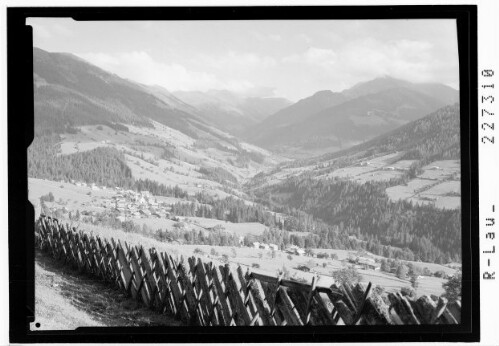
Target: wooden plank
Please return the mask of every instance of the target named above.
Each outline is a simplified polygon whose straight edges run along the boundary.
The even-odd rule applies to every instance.
[[[153,264],[151,259],[148,254],[148,252],[144,250],[141,245],[140,252],[140,260],[141,266],[145,275],[146,284],[149,294],[149,302],[148,306],[152,308],[156,301],[157,295],[159,290],[158,289],[156,278],[155,279],[153,268],[152,269]]]
[[[413,308],[415,314],[418,318],[423,324],[430,324],[431,322],[433,312],[437,306],[430,297],[426,296],[421,296],[414,303],[410,302]]]
[[[216,302],[213,288],[213,284],[207,273],[204,263],[198,258],[196,264],[196,259],[192,258],[192,266],[196,272],[197,282],[203,292],[205,292],[201,298],[202,302],[205,306],[207,313],[206,320],[209,326],[210,325],[216,326],[220,325],[218,309]]]
[[[388,295],[391,305],[390,309],[394,309],[401,320],[402,320],[403,324],[409,324],[407,325],[417,324],[421,324],[417,318],[414,314],[412,308],[406,298],[397,292],[398,293],[389,293]]]
[[[184,322],[189,323],[193,317],[190,312],[189,307],[186,300],[184,299],[184,295],[182,287],[179,281],[176,264],[171,257],[164,253],[160,253],[166,270],[168,280],[167,281],[170,289],[173,294],[175,301],[175,305],[179,314],[177,317],[180,317]]]
[[[211,261],[209,265],[209,270],[207,270],[208,277],[212,280],[215,299],[220,311],[219,318],[220,323],[225,326],[229,326],[233,324],[233,319],[232,317],[233,313],[228,300],[225,285],[222,280],[222,276],[218,267],[214,265]]]
[[[278,284],[278,278],[265,275],[253,272],[250,274],[252,278],[253,278],[260,281],[261,282],[263,282],[276,285]]]
[[[442,314],[442,317],[445,318],[446,322],[446,324],[459,324],[459,323],[449,311],[447,307]]]
[[[277,293],[277,306],[284,316],[287,323],[286,325],[294,325],[302,326],[303,322],[300,317],[298,311],[289,297],[285,289],[281,287]]]
[[[200,275],[198,275],[197,265],[195,257],[192,256],[187,258],[188,267],[188,275],[192,284],[193,291],[196,301],[197,313],[201,315],[203,325],[209,325],[211,316],[211,305],[208,301],[207,294],[207,288],[202,285],[200,281]]]
[[[116,248],[116,254],[117,260],[119,264],[120,273],[119,273],[123,288],[124,288],[127,294],[131,294],[132,293],[130,289],[133,278],[133,273],[131,269],[130,270],[130,265],[127,259],[127,257],[121,245],[119,242]]]
[[[446,308],[448,311],[453,317],[457,323],[460,323],[461,319],[461,305],[460,301],[458,301],[451,303],[447,304]]]
[[[149,293],[146,287],[144,287],[145,276],[139,262],[139,255],[136,247],[130,247],[130,253],[129,260],[134,274],[133,277],[131,288],[132,297],[136,299],[140,299],[147,305],[149,305],[150,301]]]
[[[314,276],[312,280],[312,286],[310,287],[310,291],[308,295],[307,301],[306,312],[306,316],[304,322],[305,325],[310,325],[311,323],[311,306],[312,300],[316,292],[316,284],[317,278],[314,274]]]
[[[259,314],[262,319],[264,325],[268,325],[273,326],[277,325],[275,320],[271,313],[271,309],[264,292],[264,290],[259,280],[251,278],[251,281],[249,283],[250,287],[254,300],[255,306],[257,307]]]
[[[159,296],[163,305],[167,312],[174,316],[181,316],[181,311],[182,307],[177,303],[169,275],[168,271],[170,270],[166,267],[164,258],[166,256],[157,252],[153,249],[150,249],[151,259],[156,262],[155,269],[155,274],[160,295]]]
[[[446,308],[447,304],[447,299],[443,297],[439,297],[438,304],[437,302],[437,306],[434,310],[431,317],[431,324],[435,324],[442,314]]]
[[[357,307],[357,311],[353,321],[353,324],[358,324],[362,318],[362,313],[363,315],[365,305],[372,286],[372,285],[369,281],[369,283],[363,294],[362,292],[362,288],[359,283],[356,287],[356,293],[354,292],[355,297],[358,299],[359,295],[360,297],[361,301],[357,300]]]
[[[332,304],[334,305],[334,306],[337,311],[338,315],[341,319],[345,325],[351,325],[353,321],[355,313],[347,306],[343,300],[338,300]],[[336,317],[335,320],[338,324],[338,320]]]
[[[355,314],[357,313],[357,306],[355,297],[352,292],[351,288],[349,284],[343,284],[340,288],[340,289],[343,293],[343,295],[342,299],[352,312]]]
[[[203,317],[202,311],[199,310],[197,297],[194,290],[192,283],[191,278],[188,273],[188,270],[185,266],[185,262],[180,262],[177,266],[178,280],[181,285],[183,292],[183,297],[187,302],[189,310],[191,317],[190,323],[197,325],[204,326],[205,324]]]
[[[230,302],[233,309],[236,313],[236,318],[234,318],[237,324],[243,326],[249,326],[253,317],[248,310],[244,304],[244,301],[240,294],[240,284],[238,284],[235,277],[232,273],[228,264],[221,268],[221,270],[224,270],[223,278],[226,285],[227,292],[227,296]]]
[[[262,318],[262,316],[260,316],[260,312],[256,305],[255,300],[252,293],[250,289],[250,283],[246,281],[245,275],[241,266],[238,266],[236,270],[239,283],[241,287],[239,292],[243,300],[244,304],[249,312],[250,316],[253,316],[252,321],[253,324],[264,325]]]
[[[333,312],[333,309],[330,311],[326,301],[323,298],[320,293],[316,292],[312,300],[312,310],[316,306],[316,313],[312,313],[312,317],[319,321],[317,324],[322,325],[336,325],[337,321],[334,320],[332,312]],[[327,300],[330,300],[327,298],[326,296]],[[314,316],[317,315],[317,317]]]

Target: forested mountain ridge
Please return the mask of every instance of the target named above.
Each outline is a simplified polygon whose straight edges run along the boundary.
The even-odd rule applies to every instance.
[[[328,148],[330,152],[343,149],[385,133],[409,122],[417,119],[448,104],[452,104],[458,101],[459,92],[447,86],[438,84],[418,84],[392,78],[384,77],[357,85],[340,93],[335,93],[323,91],[292,105],[269,117],[265,121],[248,131],[247,138],[257,144],[269,148],[291,152],[293,148],[312,153],[323,151]]]
[[[357,84],[341,92],[351,98],[372,94],[382,91],[395,88],[404,88],[416,91],[440,100],[445,104],[453,104],[459,101],[459,92],[456,90],[446,85],[435,83],[413,83],[404,80],[393,78],[389,76],[384,76],[366,82],[362,82]]]
[[[309,97],[302,99],[295,103],[281,110],[270,116],[260,123],[249,130],[245,135],[245,137],[257,142],[264,138],[275,129],[284,127],[304,120],[316,113],[327,108],[341,103],[347,100],[347,97],[340,93],[335,93],[328,90],[320,91]]]
[[[397,151],[406,153],[403,158],[408,159],[416,159],[428,162],[432,160],[447,159],[460,159],[460,107],[458,103],[443,107],[425,117],[412,122],[366,142],[344,150],[322,156],[294,162],[289,164],[291,166],[309,165],[315,162],[322,162],[334,159],[351,157],[355,156],[362,157],[369,157],[377,154]]]
[[[180,106],[180,101],[154,95],[152,91],[142,85],[129,81],[107,72],[71,54],[59,53],[50,53],[34,47],[33,52],[35,118],[35,130],[36,134],[59,133],[74,131],[76,126],[100,124],[106,125],[120,123],[152,127],[151,119],[189,135],[194,135],[199,131],[198,124],[206,123],[200,116],[186,112],[188,105]]]
[[[454,260],[459,261],[461,250],[461,209],[443,211],[427,206],[419,206],[403,201],[395,203],[389,200],[385,192],[388,184],[378,183],[367,183],[362,185],[350,181],[301,179],[295,178],[276,185],[255,191],[260,201],[269,203],[273,208],[279,208],[300,210],[311,215],[315,218],[346,232],[351,236],[368,243],[377,244],[378,250],[368,249],[379,255],[383,246],[391,246],[409,249],[416,259],[433,262],[442,263]],[[309,228],[310,232],[317,233],[315,229]]]
[[[345,231],[352,236],[367,242],[369,250],[380,254],[380,246],[392,246],[405,249],[421,260],[444,262],[452,260],[460,260],[461,244],[461,208],[442,210],[429,205],[419,205],[405,200],[393,201],[387,196],[386,189],[392,186],[405,185],[419,174],[422,166],[438,160],[460,160],[460,108],[458,103],[440,109],[426,116],[367,142],[339,152],[285,164],[270,173],[257,176],[247,186],[248,192],[253,194],[257,200],[275,210],[280,210],[285,213],[295,210],[300,210],[329,225]],[[353,171],[363,169],[373,172],[369,167],[360,165],[380,157],[385,157],[397,152],[397,160],[405,160],[412,163],[409,169],[389,180],[359,183],[350,178],[326,178],[333,172],[349,167]],[[281,175],[288,178],[279,180],[274,177]],[[308,229],[313,233],[320,233],[312,228]]]

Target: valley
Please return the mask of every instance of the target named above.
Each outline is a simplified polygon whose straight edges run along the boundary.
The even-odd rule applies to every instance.
[[[294,103],[281,98],[246,98],[220,91],[204,92],[171,92],[163,88],[146,86],[112,75],[73,56],[35,50],[35,138],[28,151],[28,191],[36,215],[49,215],[87,232],[168,251],[183,256],[195,255],[225,263],[239,264],[272,276],[281,271],[294,280],[310,282],[314,275],[320,276],[321,285],[330,286],[334,281],[332,273],[352,266],[362,275],[362,282],[370,282],[392,292],[413,285],[410,278],[417,278],[417,295],[444,293],[442,282],[459,272],[461,257],[461,202],[458,92],[446,86],[417,84],[385,77],[362,83],[339,93],[323,91]],[[72,74],[54,72],[57,65],[65,66]]]

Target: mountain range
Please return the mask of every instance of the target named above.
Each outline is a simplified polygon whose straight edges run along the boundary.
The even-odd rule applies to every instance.
[[[245,97],[226,90],[192,91],[170,91],[160,86],[146,86],[107,72],[71,54],[51,53],[35,48],[33,52],[34,64],[35,130],[38,133],[71,131],[76,126],[96,124],[130,124],[148,127],[155,121],[180,131],[194,138],[210,138],[214,140],[220,137],[220,130],[226,133],[229,138],[235,136],[270,150],[293,157],[307,156],[338,151],[369,140],[420,118],[446,105],[458,102],[459,92],[443,84],[414,83],[386,76],[358,84],[340,92],[326,90],[320,91],[295,103],[282,98]]]
[[[251,129],[247,133],[246,139],[256,144],[269,149],[291,151],[290,149],[299,150],[306,153],[323,151],[328,152],[340,150],[373,138],[424,116],[442,107],[459,101],[459,95],[458,91],[442,84],[421,84],[413,83],[388,77],[382,77],[363,83],[358,84],[340,93],[336,93],[329,91],[321,91],[290,106],[279,111]]]
[[[216,126],[225,131],[235,134],[240,134],[248,128],[255,125],[281,109],[291,105],[291,101],[284,98],[264,97],[246,97],[224,90],[210,90],[205,92],[197,91],[177,91],[173,93],[176,97],[197,108],[197,112]]]

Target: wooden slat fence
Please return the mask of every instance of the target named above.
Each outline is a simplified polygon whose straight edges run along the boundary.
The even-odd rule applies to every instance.
[[[177,260],[164,252],[129,245],[120,241],[102,239],[71,228],[54,218],[42,215],[35,223],[35,242],[40,249],[49,253],[56,259],[73,266],[81,271],[116,284],[129,295],[158,312],[174,316],[189,325],[206,326],[292,326],[315,325],[459,324],[460,322],[460,302],[449,303],[442,297],[435,300],[426,296],[413,299],[398,293],[389,293],[382,296],[374,294],[370,284],[362,284],[325,287],[317,286],[316,277],[310,284],[259,274],[239,266],[235,268],[227,264],[204,263],[200,258],[190,257]]]

